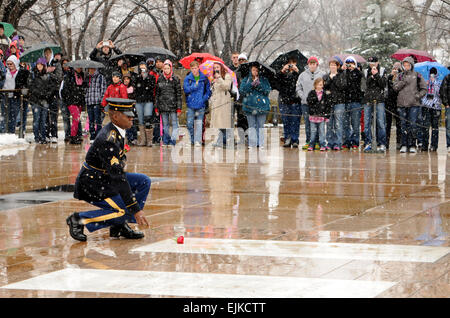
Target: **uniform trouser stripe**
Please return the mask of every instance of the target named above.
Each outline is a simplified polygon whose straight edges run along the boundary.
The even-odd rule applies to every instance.
[[[125,210],[120,208],[111,198],[106,198],[104,201],[108,203],[112,208],[118,211],[119,212],[115,212],[103,215],[98,217],[86,219],[82,219],[83,224],[87,224],[95,222],[100,222],[112,219],[121,217],[125,214]]]

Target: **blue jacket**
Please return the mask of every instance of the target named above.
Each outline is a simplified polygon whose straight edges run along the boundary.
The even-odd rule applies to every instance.
[[[186,99],[187,107],[192,109],[197,110],[205,107],[207,102],[210,98],[211,94],[210,84],[208,78],[204,74],[200,73],[200,79],[197,85],[193,74],[191,73],[185,78],[183,88],[185,93]]]
[[[258,114],[267,113],[270,109],[270,104],[269,95],[271,91],[271,87],[268,80],[266,78],[262,77],[259,78],[260,84],[256,86],[252,86],[253,81],[251,75],[241,81],[240,93],[243,98],[243,112],[251,114],[255,109]]]

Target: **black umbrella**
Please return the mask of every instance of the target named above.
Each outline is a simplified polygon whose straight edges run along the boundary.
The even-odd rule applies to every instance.
[[[90,68],[95,69],[104,68],[104,66],[102,63],[90,60],[83,59],[81,60],[77,60],[69,62],[65,65],[68,67],[77,68],[82,68],[86,69]]]
[[[270,65],[274,70],[278,71],[282,69],[288,62],[291,59],[295,59],[297,62],[297,66],[300,71],[301,71],[306,67],[308,59],[298,50],[295,50],[282,54],[276,58],[274,62]]]
[[[259,70],[259,75],[266,78],[270,81],[272,81],[275,75],[275,70],[268,66],[264,64],[257,61],[251,61],[253,62],[244,63],[239,66],[239,70],[242,78],[249,76],[251,68],[255,65]]]
[[[152,58],[156,59],[158,56],[162,59],[164,60],[168,59],[173,61],[177,60],[177,56],[172,52],[171,51],[164,48],[158,47],[145,47],[137,50],[136,52],[145,55],[146,58]]]
[[[145,61],[146,58],[145,55],[137,53],[125,53],[123,54],[117,55],[110,59],[109,62],[114,65],[117,64],[118,60],[122,59],[126,60],[129,64],[128,67],[133,67],[139,65],[139,64],[141,61]]]

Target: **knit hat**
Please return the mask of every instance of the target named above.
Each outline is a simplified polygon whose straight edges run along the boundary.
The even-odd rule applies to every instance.
[[[358,64],[356,60],[353,56],[348,56],[346,59],[345,63],[352,63],[356,65],[354,66],[358,66]]]
[[[120,78],[122,78],[122,74],[120,72],[116,71],[115,71],[113,72],[112,73],[112,77],[116,76]]]
[[[245,53],[241,53],[238,57],[238,60],[245,59],[243,60],[248,60],[247,55]]]
[[[342,60],[337,56],[333,56],[329,61],[329,63],[333,62],[337,62],[341,67],[343,64]]]
[[[41,64],[45,66],[47,65],[47,61],[44,57],[40,57],[37,61],[36,64]]]
[[[156,62],[154,58],[148,58],[145,63],[148,65],[148,64],[153,63],[154,64]]]
[[[318,58],[313,56],[309,58],[307,62],[307,64],[311,64],[309,63],[314,62],[318,64],[319,64]]]

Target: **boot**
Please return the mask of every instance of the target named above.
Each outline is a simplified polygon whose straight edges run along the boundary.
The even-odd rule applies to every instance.
[[[151,129],[145,129],[145,131],[147,142],[147,147],[152,147],[153,143],[152,145],[153,135],[153,128],[149,128]]]
[[[139,132],[137,146],[146,146],[147,143],[146,134],[145,126],[143,125],[139,125]]]

